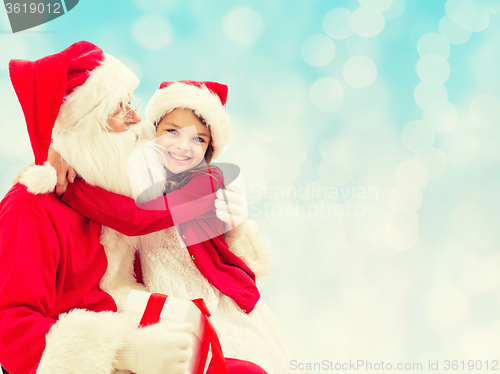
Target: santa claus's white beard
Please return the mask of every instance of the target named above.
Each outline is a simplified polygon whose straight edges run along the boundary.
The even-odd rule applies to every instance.
[[[154,138],[154,128],[150,121],[141,121],[140,123],[130,126],[126,131],[119,133],[104,132],[99,126],[89,126],[89,130],[80,127],[77,132],[67,131],[54,139],[54,147],[74,170],[88,183],[122,195],[132,196],[128,162],[129,157],[133,150],[146,141]]]

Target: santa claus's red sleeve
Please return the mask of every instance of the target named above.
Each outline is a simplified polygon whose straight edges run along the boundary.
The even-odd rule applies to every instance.
[[[20,219],[21,211],[14,211],[1,221],[0,234],[2,238],[0,254],[0,273],[3,274],[0,287],[0,362],[10,371],[16,373],[34,373],[45,347],[45,336],[57,320],[47,317],[54,306],[56,297],[55,286],[59,254],[52,244],[58,241],[54,239],[54,231],[42,224],[43,218],[36,214],[25,215]]]
[[[60,202],[55,196],[35,196],[23,191],[24,186],[19,185],[12,188],[0,205],[0,362],[11,374],[51,374],[59,372],[97,372],[97,368],[108,368],[111,373],[115,353],[126,337],[135,327],[127,317],[111,311],[116,309],[113,299],[97,287],[106,267],[106,257],[99,242],[100,224],[90,222]],[[73,230],[67,230],[65,225],[70,225]],[[51,220],[58,216],[55,223]]]
[[[218,169],[212,169],[210,173],[199,174],[193,177],[188,184],[178,190],[173,191],[150,202],[138,204],[131,198],[107,191],[99,187],[90,185],[80,178],[73,183],[68,185],[62,200],[83,215],[128,236],[144,235],[183,223],[196,218],[210,211],[215,211],[215,193],[218,188],[223,188],[223,177]]]

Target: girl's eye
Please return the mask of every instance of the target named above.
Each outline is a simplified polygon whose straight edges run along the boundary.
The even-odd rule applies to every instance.
[[[174,135],[178,135],[178,131],[174,129],[169,129],[166,131]]]
[[[196,138],[193,138],[196,142],[201,143],[205,141],[200,137],[194,137]]]

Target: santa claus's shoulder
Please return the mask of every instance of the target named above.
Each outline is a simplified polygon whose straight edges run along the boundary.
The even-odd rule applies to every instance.
[[[22,184],[16,184],[7,193],[0,203],[0,216],[2,220],[6,219],[11,220],[19,220],[20,223],[25,220],[31,220],[43,224],[39,220],[53,221],[61,224],[65,223],[70,225],[85,218],[78,213],[66,204],[61,201],[60,197],[54,193],[36,194],[29,192],[26,186]]]

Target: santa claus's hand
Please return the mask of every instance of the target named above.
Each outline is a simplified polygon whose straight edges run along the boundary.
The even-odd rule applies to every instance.
[[[16,185],[16,184],[20,183],[20,180],[24,173],[30,168],[36,164],[34,162],[32,163],[21,170],[14,180],[12,181],[12,185]]]
[[[138,329],[132,333],[127,340],[122,348],[117,352],[116,361],[114,368],[122,370],[129,370],[137,374],[162,374],[166,373],[177,374],[188,374],[189,360],[192,355],[192,338],[191,333],[192,329],[192,325],[188,323],[169,326],[161,323]]]
[[[225,190],[219,189],[216,194],[217,198],[215,202],[216,212],[218,218],[225,222],[226,232],[233,229],[246,220],[248,211],[246,199],[243,188],[239,183],[232,183],[227,186]]]
[[[57,174],[57,183],[55,187],[55,191],[58,196],[64,193],[66,189],[68,181],[71,183],[73,183],[76,176],[76,173],[73,168],[70,167],[57,151],[53,148],[52,143],[49,148],[48,156],[48,160],[51,166],[56,170]]]

